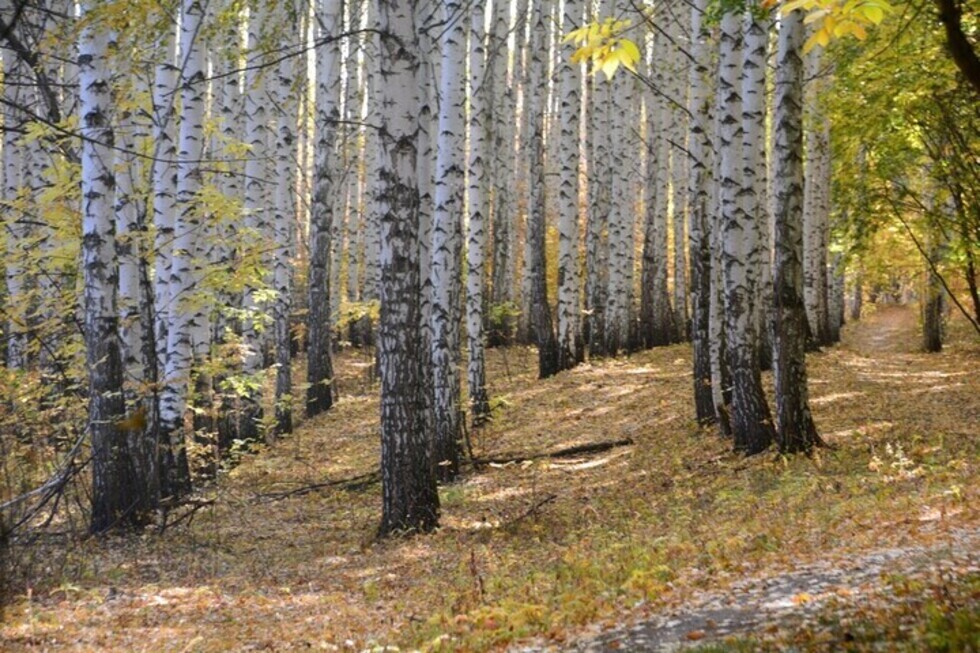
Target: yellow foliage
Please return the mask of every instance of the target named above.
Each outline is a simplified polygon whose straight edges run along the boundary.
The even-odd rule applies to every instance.
[[[631,21],[609,18],[602,22],[594,22],[568,33],[563,40],[564,43],[573,43],[579,47],[570,57],[571,63],[591,63],[594,75],[600,69],[610,80],[621,65],[635,74],[637,64],[641,58],[640,50],[634,42],[622,35],[631,25]]]
[[[783,5],[781,12],[784,15],[796,10],[808,11],[804,23],[815,25],[814,30],[804,46],[804,51],[808,52],[816,46],[826,47],[832,40],[850,35],[862,41],[867,37],[867,28],[880,24],[886,15],[894,11],[893,6],[886,0],[790,0]],[[765,0],[760,4],[764,8],[769,8],[777,4],[777,0]]]

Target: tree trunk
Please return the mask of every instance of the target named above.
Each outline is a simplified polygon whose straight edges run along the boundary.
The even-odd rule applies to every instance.
[[[336,161],[334,153],[339,115],[339,88],[332,82],[338,73],[341,54],[338,40],[321,45],[317,50],[316,95],[316,165],[310,229],[308,340],[307,391],[306,414],[311,417],[330,409],[333,404],[332,336],[330,308],[331,289],[330,282],[331,239],[334,219],[332,202]],[[341,0],[320,0],[318,9],[319,39],[336,35],[340,22]]]
[[[720,197],[722,240],[721,264],[725,291],[725,345],[732,386],[729,418],[736,451],[750,455],[764,451],[772,443],[774,432],[771,416],[762,386],[757,350],[756,317],[754,310],[755,287],[751,262],[758,248],[756,220],[760,217],[755,206],[749,207],[743,192],[752,182],[744,183],[742,176],[747,171],[741,150],[756,147],[756,142],[746,142],[743,147],[741,128],[742,100],[739,81],[741,61],[740,14],[728,11],[722,18],[720,27],[721,55],[718,93],[721,102],[719,154],[720,158]]]
[[[774,166],[775,216],[775,258],[774,369],[778,425],[777,441],[783,453],[809,452],[821,442],[809,408],[805,350],[807,322],[803,296],[803,181],[802,158],[803,151],[802,118],[803,111],[802,80],[803,66],[801,56],[804,33],[802,12],[798,10],[783,16],[778,40],[776,73]]]
[[[273,317],[276,369],[275,399],[276,431],[277,436],[293,431],[291,359],[292,346],[291,325],[292,295],[292,274],[295,244],[295,178],[293,174],[296,157],[296,99],[293,89],[295,74],[295,57],[285,57],[278,63],[278,77],[274,82],[274,101],[277,107],[275,145],[275,183],[273,228],[275,243],[273,270],[273,287],[275,294]],[[281,13],[281,33],[289,37],[297,32],[293,2],[278,0],[276,5]]]
[[[579,240],[579,217],[578,213],[581,94],[581,66],[570,61],[567,53],[562,53],[558,71],[560,90],[560,130],[559,139],[560,159],[558,285],[558,370],[570,369],[579,363],[583,357],[580,329],[580,304],[578,244]],[[578,28],[582,20],[582,5],[576,0],[565,0],[562,31],[566,33]]]
[[[248,19],[248,55],[244,81],[245,141],[249,146],[249,156],[245,162],[244,225],[248,238],[245,244],[256,266],[265,267],[265,252],[269,249],[267,204],[265,187],[271,175],[267,162],[269,147],[267,88],[266,53],[262,51],[264,36],[263,31],[268,12],[261,2]],[[269,308],[259,301],[265,280],[253,274],[243,294],[243,372],[253,380],[241,400],[238,433],[243,442],[256,442],[260,437],[260,426],[263,414],[261,404],[264,334],[268,324],[264,318]]]
[[[942,351],[943,341],[943,287],[938,275],[932,270],[939,264],[942,258],[942,248],[933,244],[929,251],[929,258],[931,262],[927,275],[922,302],[923,348],[926,352],[934,353]]]
[[[434,452],[438,478],[444,482],[453,481],[458,474],[461,451],[461,425],[459,419],[460,381],[458,367],[459,344],[457,326],[454,322],[454,306],[459,299],[455,292],[456,281],[460,273],[456,239],[463,212],[463,177],[465,90],[463,83],[466,46],[465,22],[462,18],[462,6],[458,0],[444,0],[446,27],[442,30],[440,100],[435,186],[435,208],[433,217],[431,278],[433,291],[432,316],[432,354],[435,419],[434,430]]]
[[[184,416],[187,408],[191,375],[197,352],[209,344],[209,327],[204,305],[195,295],[199,291],[198,282],[203,278],[201,231],[201,211],[198,195],[202,185],[203,135],[206,90],[204,49],[199,41],[204,15],[204,8],[199,0],[183,0],[180,47],[184,63],[181,73],[181,116],[178,142],[177,177],[177,201],[179,209],[176,219],[169,291],[171,304],[170,323],[167,336],[167,360],[161,404],[161,439],[168,440],[177,460],[176,476],[169,481],[168,488],[173,494],[189,491],[190,483],[187,467],[183,428]]]
[[[661,95],[651,91],[647,96],[647,140],[649,144],[647,162],[648,187],[649,193],[646,202],[646,220],[642,253],[640,335],[646,347],[664,346],[676,341],[676,329],[668,285],[669,254],[668,249],[668,228],[670,160],[671,151],[668,139],[673,135],[672,112]],[[653,62],[667,58],[669,51],[663,35],[657,33],[654,37]],[[668,83],[668,75],[655,66],[657,86],[661,88]]]
[[[433,530],[438,524],[439,500],[431,452],[421,408],[424,403],[420,372],[428,359],[421,348],[419,303],[420,287],[419,252],[419,181],[417,168],[419,123],[424,117],[420,111],[420,58],[413,3],[408,0],[378,0],[378,28],[381,34],[380,72],[384,76],[379,99],[383,108],[380,136],[384,154],[380,174],[383,180],[382,196],[386,203],[381,219],[381,318],[379,332],[379,356],[381,383],[381,426],[382,518],[379,533],[383,535]]]
[[[588,170],[588,202],[589,210],[586,229],[586,271],[584,335],[591,357],[606,355],[605,318],[606,294],[608,285],[608,226],[612,170],[609,165],[609,131],[611,107],[610,84],[592,75],[589,90],[587,140]]]
[[[509,5],[495,7],[492,47],[494,92],[494,103],[492,116],[493,168],[492,266],[489,331],[489,344],[495,346],[509,343],[513,334],[513,317],[509,314],[513,311],[514,249],[514,222],[516,218],[514,174],[514,155],[516,104],[516,70],[509,66],[510,52],[508,40],[512,30],[512,17]]]
[[[550,8],[550,0],[537,0],[533,13],[529,92],[529,129],[527,143],[531,156],[529,181],[530,187],[530,200],[527,235],[528,253],[526,273],[529,277],[530,305],[530,327],[534,342],[538,349],[539,367],[539,378],[548,378],[558,372],[558,354],[547,291],[545,246],[546,209],[544,119],[546,72],[545,49],[546,27],[546,17]]]
[[[468,198],[469,219],[468,223],[466,315],[468,346],[468,366],[467,373],[470,409],[474,426],[483,423],[490,415],[489,399],[487,394],[484,347],[484,298],[486,241],[487,193],[488,180],[486,174],[488,110],[492,99],[484,82],[486,56],[485,41],[485,13],[482,4],[476,2],[471,9],[471,24],[469,54],[470,107],[469,126]]]
[[[111,109],[109,73],[106,59],[109,39],[107,33],[88,22],[79,36],[79,72],[81,133],[84,137],[81,144],[82,244],[84,335],[89,382],[88,426],[92,445],[92,506],[90,531],[100,533],[116,527],[138,524],[143,515],[133,507],[140,506],[141,491],[129,453],[126,433],[120,426],[125,417],[123,386],[123,363],[120,349],[117,298],[118,265],[115,255],[115,232],[112,218],[113,186],[113,134],[108,113]],[[95,8],[87,2],[82,4],[82,18]]]
[[[691,116],[689,145],[690,155],[689,197],[688,208],[691,293],[694,394],[697,422],[703,426],[715,423],[715,414],[711,378],[710,326],[711,262],[708,185],[711,179],[710,140],[707,129],[709,118],[709,96],[707,78],[711,49],[708,44],[709,32],[703,21],[708,0],[695,0],[691,8],[692,57],[694,61],[690,73],[690,93],[688,99],[688,109]]]
[[[754,245],[749,252],[748,267],[751,283],[752,308],[755,332],[755,345],[761,370],[771,369],[772,359],[771,327],[772,285],[769,216],[767,192],[768,180],[766,160],[766,85],[767,53],[769,41],[769,19],[757,19],[754,12],[745,12],[743,38],[743,66],[741,84],[743,141],[742,152],[742,166],[743,182],[739,200],[747,221],[754,229]]]

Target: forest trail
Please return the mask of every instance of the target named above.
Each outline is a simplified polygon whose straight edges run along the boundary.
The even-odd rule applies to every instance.
[[[800,565],[792,571],[770,576],[755,576],[736,581],[725,592],[707,592],[690,602],[635,625],[610,631],[595,638],[587,638],[563,650],[579,653],[595,653],[620,650],[641,653],[655,653],[702,647],[728,639],[727,645],[734,648],[737,644],[729,638],[752,637],[742,644],[747,650],[780,649],[779,642],[791,637],[794,631],[841,630],[845,633],[865,615],[900,610],[908,597],[900,592],[910,584],[925,584],[942,587],[944,583],[961,582],[963,577],[980,574],[980,530],[949,529],[945,542],[937,545],[879,549],[862,555],[839,555]],[[524,647],[525,652],[546,650]]]
[[[477,456],[533,455],[597,441],[632,439],[636,444],[574,457],[467,468],[463,481],[441,489],[442,527],[434,535],[381,543],[375,540],[380,501],[378,484],[323,485],[371,474],[378,461],[378,389],[368,381],[371,353],[347,350],[337,362],[340,403],[328,414],[301,424],[296,433],[246,457],[197,498],[212,502],[160,534],[36,547],[37,573],[0,628],[0,650],[147,651],[305,650],[370,651],[385,645],[432,651],[532,650],[603,650],[631,624],[657,624],[679,610],[696,616],[723,609],[741,622],[766,601],[795,613],[803,603],[818,611],[829,593],[847,593],[871,606],[865,587],[879,585],[880,570],[902,570],[916,560],[910,596],[931,592],[940,558],[956,571],[975,576],[979,507],[980,414],[980,342],[956,328],[941,355],[916,352],[916,315],[909,309],[885,308],[846,328],[843,345],[810,356],[813,413],[824,437],[837,447],[810,460],[765,454],[748,460],[731,454],[728,443],[695,427],[690,397],[690,348],[679,344],[585,366],[538,382],[533,349],[491,349],[489,375],[495,421],[471,435]],[[689,634],[709,640],[706,624],[667,623],[687,643]],[[725,601],[739,589],[746,602],[734,608]]]

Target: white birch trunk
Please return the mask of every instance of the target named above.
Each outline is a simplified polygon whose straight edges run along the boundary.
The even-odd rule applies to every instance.
[[[754,226],[754,242],[749,252],[748,269],[754,300],[752,307],[754,315],[757,347],[761,369],[768,369],[771,365],[771,340],[770,336],[772,296],[771,262],[769,215],[766,189],[768,185],[766,159],[766,76],[769,23],[768,19],[758,19],[751,10],[744,14],[742,78],[741,83],[743,144],[742,153],[743,184],[739,198],[741,211],[745,216],[746,223]]]
[[[295,253],[295,186],[294,181],[297,109],[293,87],[295,79],[295,57],[285,57],[279,62],[272,95],[276,108],[276,128],[274,144],[275,168],[275,186],[273,202],[273,232],[275,247],[273,258],[273,289],[275,293],[273,312],[273,324],[276,372],[275,400],[276,435],[292,433],[291,320],[292,298],[292,270]],[[278,0],[275,5],[280,13],[275,18],[284,42],[289,43],[297,28],[293,2]]]
[[[330,286],[330,256],[334,215],[332,198],[336,172],[335,144],[339,117],[339,87],[333,82],[339,72],[341,53],[338,39],[319,47],[317,51],[316,92],[316,165],[310,229],[310,247],[309,296],[307,390],[306,414],[311,417],[329,409],[333,404],[332,329],[330,302],[333,292],[340,290]],[[340,26],[341,0],[321,0],[318,9],[319,39],[334,37]]]
[[[244,84],[244,139],[249,148],[249,154],[245,164],[244,191],[244,205],[245,247],[254,263],[264,267],[265,256],[261,253],[268,249],[268,205],[266,201],[266,188],[272,173],[267,164],[269,148],[267,85],[269,74],[263,68],[267,56],[262,48],[264,26],[268,16],[264,2],[260,1],[252,10],[248,25],[248,53]],[[256,298],[264,285],[263,279],[252,276],[243,293],[242,305],[245,316],[243,320],[243,370],[259,386],[263,363],[263,341],[268,322],[266,315],[269,309]],[[238,429],[240,440],[251,441],[258,439],[262,410],[260,405],[261,391],[257,389],[248,392],[241,399],[242,406]]]
[[[558,285],[558,370],[571,369],[583,359],[580,324],[581,300],[580,296],[578,251],[579,245],[579,176],[581,93],[582,78],[580,65],[570,63],[568,50],[562,51],[558,67],[560,106],[560,131],[558,140],[560,153]],[[578,28],[583,20],[582,4],[577,0],[565,0],[561,29],[565,33]]]
[[[722,248],[720,259],[725,292],[725,346],[731,383],[729,418],[736,451],[751,455],[766,450],[773,440],[774,429],[762,386],[756,343],[757,319],[753,307],[755,301],[751,257],[757,246],[756,216],[745,211],[744,188],[753,184],[742,181],[746,172],[743,149],[755,148],[756,142],[743,144],[741,82],[742,52],[740,14],[730,10],[721,19],[721,54],[719,84],[720,221]]]
[[[804,36],[802,11],[794,11],[781,18],[777,54],[774,141],[775,251],[774,371],[778,425],[777,439],[781,452],[809,452],[821,442],[809,408],[805,351],[806,343],[806,316],[804,303],[803,254],[803,136],[802,48]]]
[[[516,113],[516,60],[510,56],[514,49],[510,44],[513,38],[511,4],[496,3],[492,37],[493,101],[492,121],[493,159],[492,275],[490,304],[498,311],[513,303],[514,257],[513,245],[516,215],[514,176],[514,153]],[[498,323],[491,324],[490,343],[501,344],[510,340],[513,320],[502,316]]]
[[[6,205],[3,212],[7,256],[5,258],[6,296],[6,366],[11,369],[25,369],[27,365],[28,332],[26,291],[25,287],[26,269],[24,258],[28,230],[23,220],[23,212],[16,209],[24,181],[24,149],[19,142],[21,137],[20,130],[27,118],[19,108],[23,106],[26,94],[25,79],[25,65],[13,50],[3,49],[4,78],[3,89],[3,123],[5,127],[3,134],[3,200]]]
[[[405,0],[378,0],[378,29],[397,38],[382,38],[379,70],[384,75],[380,97],[383,112],[380,133],[384,155],[381,173],[384,184],[381,195],[383,199],[381,263],[381,321],[379,331],[379,363],[381,379],[381,457],[383,510],[380,531],[382,535],[408,531],[429,531],[438,524],[439,500],[430,448],[427,435],[423,393],[428,391],[419,376],[427,358],[420,336],[419,209],[418,142],[421,120],[427,118],[420,112],[420,56],[413,1]]]
[[[711,54],[708,29],[703,22],[708,0],[695,0],[691,8],[692,57],[694,61],[690,73],[690,92],[688,98],[688,107],[691,118],[689,141],[690,159],[689,198],[688,205],[691,295],[694,394],[697,422],[703,426],[716,421],[713,401],[710,344],[710,297],[711,259],[708,186],[711,178],[710,141],[707,127],[709,110],[708,62]]]
[[[178,460],[185,460],[183,429],[184,414],[187,408],[191,372],[196,358],[209,344],[209,329],[206,308],[196,295],[203,275],[200,236],[202,215],[197,196],[202,185],[203,128],[205,113],[206,73],[201,31],[203,26],[204,8],[199,0],[184,0],[180,35],[181,69],[181,115],[178,140],[177,189],[178,214],[176,219],[170,273],[170,315],[167,342],[166,370],[161,401],[160,415],[163,438],[168,438]]]
[[[485,10],[479,2],[470,9],[469,76],[469,96],[470,100],[469,131],[468,191],[467,278],[466,313],[468,352],[467,374],[470,410],[474,426],[481,424],[489,417],[490,409],[486,386],[484,322],[484,295],[488,208],[487,143],[490,96],[488,87],[484,85],[486,56]]]
[[[440,480],[449,481],[458,475],[461,445],[461,428],[459,417],[458,339],[454,337],[458,332],[453,323],[454,305],[459,299],[454,291],[459,273],[456,238],[463,215],[463,175],[465,88],[463,84],[466,48],[465,41],[466,35],[461,4],[456,0],[445,0],[444,6],[446,25],[442,30],[440,100],[435,178],[435,200],[432,229],[431,281],[433,290],[432,313],[432,354],[435,421],[435,457]]]
[[[112,150],[113,136],[109,113],[112,109],[108,63],[108,34],[89,22],[79,36],[80,97],[79,108],[81,132],[84,137],[81,144],[82,246],[84,335],[89,383],[88,427],[92,445],[92,507],[90,531],[99,533],[114,527],[137,523],[140,514],[135,508],[134,499],[139,491],[125,433],[117,426],[125,416],[123,389],[123,366],[119,344],[117,294],[118,267],[115,254],[115,233],[113,221],[113,154]],[[83,17],[94,8],[85,2],[82,7]]]

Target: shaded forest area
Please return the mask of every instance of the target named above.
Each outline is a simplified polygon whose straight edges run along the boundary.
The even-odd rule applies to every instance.
[[[751,2],[292,0],[0,0],[0,159],[2,362],[0,369],[0,606],[8,603],[0,643],[15,650],[423,649],[650,650],[680,645],[731,650],[871,650],[882,642],[909,650],[976,650],[979,646],[976,489],[980,304],[976,258],[980,235],[978,15],[956,0]]]

